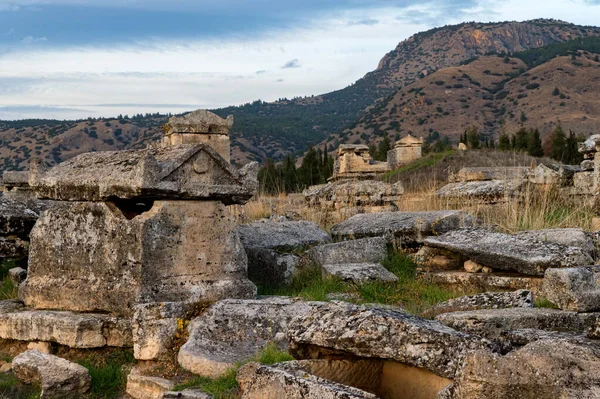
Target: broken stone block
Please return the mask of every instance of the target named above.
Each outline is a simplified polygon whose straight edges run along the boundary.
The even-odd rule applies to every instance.
[[[582,171],[593,171],[594,169],[594,161],[592,160],[586,159],[588,160],[585,160],[580,163],[580,167]]]
[[[359,284],[369,282],[379,281],[390,282],[394,282],[398,281],[398,277],[389,271],[379,263],[350,263],[346,264],[326,264],[322,266],[323,274],[324,277],[333,276],[340,278],[345,281]]]
[[[181,301],[212,301],[230,297],[255,297],[256,287],[246,278],[246,255],[235,230],[235,222],[222,203],[214,201],[156,201],[149,210],[131,218],[114,204],[101,202],[72,202],[45,212],[32,231],[28,276],[20,288],[19,295],[26,305],[38,309],[59,309],[83,312],[109,312],[120,316],[131,317],[134,306],[141,303]]]
[[[37,350],[42,353],[48,354],[52,354],[53,352],[52,344],[49,342],[30,342],[27,346],[28,351],[29,350]]]
[[[518,275],[490,274],[484,266],[481,273],[469,273],[462,271],[453,271],[425,272],[419,277],[434,284],[451,288],[456,288],[469,291],[483,292],[494,291],[512,291],[522,289],[530,290],[535,296],[539,293],[542,287],[543,279],[539,277],[533,277]]]
[[[8,273],[9,278],[13,284],[17,287],[26,279],[27,275],[27,271],[24,269],[20,267],[16,267],[9,270]]]
[[[478,273],[482,271],[483,267],[477,263],[471,260],[467,260],[469,261],[464,262],[464,266],[463,266],[466,272],[471,273]]]
[[[0,313],[0,338],[4,339],[24,341],[38,341],[53,342],[73,348],[97,348],[107,346],[117,346],[122,347],[131,346],[131,328],[128,320],[119,320],[114,317],[96,314],[78,314],[62,311],[46,311],[26,310],[6,313]]]
[[[202,304],[197,304],[177,302],[164,302],[162,303],[153,303],[143,304],[135,306],[134,314],[132,320],[132,331],[133,339],[134,357],[139,360],[153,360],[160,359],[168,355],[172,349],[173,341],[178,332],[183,332],[184,327],[184,323],[187,319],[187,315],[201,310]]]
[[[503,309],[465,311],[439,314],[435,319],[450,327],[463,332],[480,336],[493,340],[501,341],[505,333],[512,330],[532,329],[548,331],[567,332],[576,332],[581,333],[591,326],[597,317],[581,315],[574,312],[543,308],[507,308]]]
[[[22,302],[18,300],[3,300],[1,301],[0,302],[0,315],[4,314],[5,313],[10,313],[19,310],[23,310],[24,306]]]
[[[530,169],[529,167],[465,167],[454,173],[449,173],[448,180],[449,183],[478,181],[501,180],[525,180]]]
[[[256,184],[256,175],[252,172],[257,168],[245,167],[244,172],[236,170],[218,153],[206,144],[172,146],[139,150],[95,152],[80,154],[45,171],[39,162],[31,161],[30,183],[38,197],[66,201],[111,201],[115,199],[128,200],[178,200],[182,199],[191,200],[220,201],[227,205],[245,203],[255,194]]]
[[[349,263],[353,264],[364,263],[374,263],[381,262],[387,255],[387,240],[382,237],[374,237],[355,240],[342,241],[342,242],[316,246],[307,251],[306,255],[310,260],[319,265],[332,264],[340,264]]]
[[[85,394],[90,389],[91,379],[88,370],[84,367],[61,358],[48,354],[44,354],[37,350],[30,350],[20,354],[13,359],[12,366],[14,375],[21,381],[27,384],[38,384],[42,387],[41,398],[51,398],[69,395]]]
[[[289,327],[290,347],[292,355],[299,359],[322,358],[330,354],[361,357],[394,361],[409,366],[422,368],[438,376],[452,379],[465,354],[476,349],[494,347],[491,343],[484,339],[457,331],[438,322],[417,317],[397,308],[373,306],[360,306],[342,302],[332,302],[317,305],[309,312],[295,319]]]
[[[533,297],[531,291],[525,290],[519,290],[514,292],[490,292],[469,296],[465,296],[448,300],[440,303],[432,307],[425,312],[427,316],[433,316],[444,313],[463,311],[487,309],[520,308],[531,308],[534,306]]]
[[[499,398],[596,398],[600,393],[600,347],[597,343],[579,344],[559,339],[550,339],[533,342],[504,356],[486,351],[478,351],[468,355],[455,383],[453,397],[463,399]]]
[[[281,348],[287,348],[286,334],[291,320],[308,312],[314,304],[284,297],[266,297],[261,299],[251,300],[237,300],[229,299],[218,302],[213,305],[203,314],[192,321],[188,327],[189,339],[181,348],[178,355],[178,362],[184,368],[196,374],[212,378],[217,378],[233,367],[237,363],[248,359],[256,354],[271,341]]]
[[[557,164],[555,163],[550,163],[546,164],[541,164],[531,170],[528,178],[529,182],[536,184],[562,186],[571,186],[573,182],[573,176],[582,170],[578,166]]]
[[[595,266],[591,267],[583,267],[559,269],[547,269],[545,273],[542,289],[542,293],[548,300],[564,310],[568,310],[578,312],[592,312],[600,310],[600,266]]]
[[[175,391],[165,392],[161,399],[213,399],[213,396],[206,393],[200,390],[196,389],[185,389],[185,390],[174,392]]]
[[[134,367],[131,371],[127,378],[126,393],[134,399],[163,399],[166,392],[172,391],[175,386],[175,382],[162,378],[143,375],[137,367]]]
[[[424,240],[425,245],[448,250],[458,253],[481,265],[503,270],[516,271],[526,275],[543,276],[545,270],[551,267],[572,267],[593,264],[591,256],[580,248],[540,241],[530,238],[492,232],[481,229],[462,229],[452,231],[436,237],[429,237]]]
[[[429,271],[454,270],[461,269],[464,263],[463,258],[461,255],[442,249],[424,246],[419,249],[419,250],[413,257],[414,261],[423,269]]]
[[[331,231],[334,238],[340,240],[356,239],[367,237],[378,237],[385,236],[403,246],[414,246],[422,242],[428,236],[440,234],[463,227],[472,227],[476,222],[474,217],[462,211],[429,211],[427,212],[386,212],[356,215],[332,227]]]
[[[494,270],[492,268],[485,266],[483,268],[482,266],[481,272],[484,273],[489,274],[494,272]]]
[[[560,244],[569,247],[576,247],[593,257],[595,250],[595,245],[592,235],[582,229],[574,228],[558,228],[556,229],[547,229],[523,231],[516,233],[515,236],[519,237],[523,237],[528,239],[532,239],[544,242]]]
[[[592,162],[592,171],[584,171],[574,174],[573,179],[573,190],[574,194],[579,195],[593,195],[595,191],[595,183],[593,167],[593,160]],[[583,161],[582,166],[583,164],[588,161]],[[588,167],[587,165],[584,167]]]
[[[286,362],[270,366],[261,365],[256,363],[251,363],[243,367],[238,374],[243,376],[240,382],[243,391],[242,399],[277,399],[281,398],[300,399],[377,399],[376,395],[347,385],[343,385],[308,373],[295,362]]]
[[[404,193],[404,189],[401,182],[392,184],[380,181],[372,180],[343,180],[320,185],[312,186],[303,192],[304,197],[306,202],[309,207],[317,207],[322,209],[342,211],[350,214],[350,210],[354,210],[358,213],[368,213],[372,211],[376,212],[381,209],[387,211],[394,211],[398,209],[396,204]]]
[[[519,194],[520,191],[525,183],[524,181],[515,181],[491,180],[489,181],[475,181],[455,183],[450,183],[438,190],[435,194],[442,198],[451,198],[474,199],[492,202],[507,198],[511,198]]]
[[[0,374],[4,374],[12,371],[12,363],[4,362],[6,361],[0,361]]]
[[[301,259],[295,254],[307,247],[331,241],[331,237],[314,223],[305,221],[278,221],[264,220],[257,222],[238,226],[237,230],[248,258],[248,277],[255,282],[269,285],[289,283]]]

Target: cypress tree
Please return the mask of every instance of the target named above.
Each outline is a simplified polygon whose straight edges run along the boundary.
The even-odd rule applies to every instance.
[[[566,149],[566,137],[561,125],[560,120],[553,132],[551,140],[551,150],[550,157],[560,162],[564,161]]]
[[[506,151],[511,150],[511,145],[510,138],[506,133],[502,133],[499,138],[498,148],[503,151]]]
[[[540,134],[538,129],[531,129],[528,134],[527,151],[530,156],[539,157],[543,157],[543,148],[541,139]]]

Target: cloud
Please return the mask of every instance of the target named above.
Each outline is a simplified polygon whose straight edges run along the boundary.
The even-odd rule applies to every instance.
[[[259,70],[255,72],[257,75],[265,74],[267,71],[265,70]]]
[[[48,40],[45,36],[39,37],[35,37],[30,35],[25,37],[21,40],[21,43],[26,44],[31,44],[48,41]]]
[[[14,32],[15,34],[15,30],[16,29],[13,28],[9,29],[7,33],[5,33],[5,36],[11,36]]]
[[[1,3],[0,1],[0,12],[16,12],[21,10],[19,9],[21,9],[19,5],[8,3]]]
[[[284,69],[294,68],[298,68],[301,66],[299,60],[296,58],[286,62],[281,68]]]
[[[359,25],[364,25],[371,26],[379,24],[380,21],[376,19],[371,18],[367,18],[365,19],[349,21],[348,24],[348,25],[352,26]]]

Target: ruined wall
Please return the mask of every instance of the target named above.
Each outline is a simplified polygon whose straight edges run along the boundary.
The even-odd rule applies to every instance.
[[[411,147],[398,146],[389,151],[387,155],[387,161],[389,165],[392,169],[397,167],[414,161],[422,157],[422,150],[421,146],[409,146]]]

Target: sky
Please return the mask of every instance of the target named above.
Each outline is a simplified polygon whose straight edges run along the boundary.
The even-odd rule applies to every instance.
[[[48,118],[69,119],[154,112],[177,113],[200,108],[213,108],[242,104],[256,100],[273,101],[279,98],[319,94],[346,87],[377,67],[378,61],[401,41],[420,31],[443,25],[471,21],[483,22],[543,18],[555,18],[582,25],[598,25],[600,20],[600,0],[292,0],[0,0],[0,119]]]

